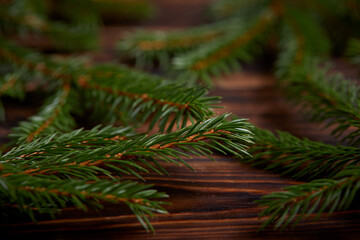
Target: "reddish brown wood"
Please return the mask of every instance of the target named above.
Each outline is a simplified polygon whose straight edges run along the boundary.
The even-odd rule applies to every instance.
[[[269,230],[257,235],[256,231],[259,226],[257,216],[261,210],[252,202],[265,194],[273,192],[297,182],[240,163],[238,159],[230,157],[216,156],[216,162],[203,158],[195,158],[188,161],[196,170],[196,174],[187,168],[164,164],[171,177],[152,174],[144,175],[148,183],[153,183],[158,190],[167,192],[171,197],[167,200],[173,204],[167,207],[169,215],[158,215],[151,221],[156,230],[156,234],[147,234],[133,215],[124,206],[107,205],[105,209],[99,212],[92,211],[84,213],[75,209],[67,209],[55,220],[44,218],[37,223],[25,222],[17,222],[1,225],[1,239],[168,239],[360,239],[359,211],[350,211],[337,213],[331,216],[325,216],[314,222],[309,220],[301,223],[294,229],[281,233]],[[328,129],[323,129],[322,125],[307,122],[298,109],[287,102],[277,88],[275,79],[271,75],[246,71],[242,73],[236,73],[216,80],[215,88],[211,91],[211,95],[219,95],[223,97],[223,104],[226,108],[217,110],[218,113],[229,112],[248,118],[256,125],[273,130],[285,130],[299,136],[331,143],[335,142]],[[179,27],[196,24],[204,18],[199,13],[210,0],[176,1],[157,0],[156,3],[166,11],[146,27],[158,28]],[[101,42],[104,50],[96,54],[97,61],[105,61],[117,58],[112,49],[115,43],[125,30],[132,30],[128,27],[105,27],[101,33]],[[33,104],[25,108],[17,103],[7,104],[8,121],[0,126],[0,137],[6,136],[10,126],[15,126],[18,121],[36,112],[38,104]]]

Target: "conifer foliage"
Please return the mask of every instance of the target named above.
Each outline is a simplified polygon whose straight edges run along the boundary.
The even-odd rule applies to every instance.
[[[149,230],[153,229],[147,217],[152,216],[156,213],[166,213],[162,199],[168,196],[164,193],[156,191],[151,184],[137,183],[145,180],[142,175],[151,171],[161,174],[168,174],[160,162],[167,162],[190,167],[184,160],[194,155],[211,156],[214,151],[239,156],[247,155],[247,147],[251,142],[252,134],[245,119],[228,120],[229,114],[215,116],[212,110],[213,104],[218,103],[219,97],[207,96],[207,89],[203,87],[187,87],[183,84],[114,64],[93,65],[76,58],[67,57],[61,58],[41,53],[20,45],[11,40],[20,33],[33,37],[46,37],[57,51],[71,51],[93,48],[97,40],[95,36],[99,14],[91,6],[103,7],[100,13],[109,11],[109,1],[104,5],[99,1],[77,1],[75,5],[69,1],[41,1],[36,0],[16,1],[1,1],[0,76],[0,95],[2,99],[6,97],[25,99],[30,84],[46,97],[42,106],[37,114],[22,122],[10,132],[11,140],[0,157],[0,205],[2,217],[18,214],[25,214],[35,221],[40,214],[49,214],[55,217],[63,208],[74,206],[84,211],[91,207],[97,209],[102,208],[104,201],[129,207],[144,227]],[[89,124],[103,124],[84,130],[77,120],[84,116],[90,120]],[[159,132],[153,135],[141,133],[134,130],[146,124],[150,130]],[[145,1],[136,1],[136,7],[143,6],[144,12],[149,13],[150,9]],[[4,107],[1,103],[1,119],[6,119]],[[127,176],[137,177],[139,181],[123,180]],[[119,6],[132,4],[128,1],[119,1]]]
[[[355,64],[359,64],[360,44],[359,40],[360,6],[359,1],[349,0],[340,1],[332,0],[303,1],[299,0],[290,1],[280,0],[220,0],[214,2],[209,9],[213,22],[209,24],[176,32],[135,32],[119,43],[118,49],[135,58],[140,66],[153,67],[157,62],[172,76],[176,76],[191,86],[199,82],[205,85],[211,85],[211,77],[237,70],[241,63],[253,60],[269,49],[277,55],[274,65],[274,73],[285,95],[294,103],[303,107],[303,112],[311,120],[335,127],[332,133],[339,139],[339,145],[335,146],[323,143],[297,138],[288,133],[280,132],[276,134],[255,127],[255,145],[251,147],[250,152],[253,156],[245,160],[256,165],[297,179],[307,180],[311,182],[289,187],[278,193],[273,193],[260,199],[258,203],[266,208],[259,216],[269,218],[262,224],[261,230],[271,225],[276,229],[283,229],[292,224],[295,225],[301,220],[313,213],[333,212],[351,207],[359,193],[360,180],[359,175],[360,163],[358,154],[360,141],[359,88],[357,84],[341,75],[331,72],[326,58],[333,55],[345,55]],[[171,59],[171,64],[163,64]]]
[[[136,66],[154,70],[158,65],[166,73],[164,78],[114,64],[93,65],[75,58],[62,59],[22,47],[8,39],[16,34],[37,34],[47,37],[55,49],[70,51],[95,48],[97,23],[100,15],[95,9],[112,11],[99,1],[82,0],[79,9],[68,8],[71,1],[0,1],[3,5],[0,16],[0,28],[2,35],[0,42],[0,96],[24,99],[30,83],[45,91],[46,98],[39,112],[12,130],[9,148],[0,157],[0,206],[2,214],[25,213],[35,220],[39,212],[55,216],[63,207],[74,206],[85,211],[88,207],[101,208],[103,202],[122,204],[129,207],[146,229],[152,229],[147,217],[159,213],[166,213],[162,199],[168,195],[156,191],[148,184],[121,180],[125,176],[134,176],[144,181],[143,173],[151,171],[166,175],[162,161],[190,167],[184,160],[196,154],[210,157],[214,151],[241,157],[248,163],[295,178],[308,181],[262,197],[257,203],[266,208],[259,217],[268,217],[259,230],[272,226],[276,229],[283,229],[300,221],[310,215],[351,208],[358,195],[360,186],[359,159],[360,130],[359,89],[356,83],[339,74],[330,73],[326,58],[333,55],[345,55],[355,64],[359,64],[359,43],[360,3],[354,0],[289,1],[285,0],[221,0],[213,2],[208,12],[214,22],[205,25],[173,32],[157,32],[139,31],[131,33],[118,43],[119,53],[136,59]],[[220,98],[206,95],[212,77],[238,70],[241,64],[259,58],[268,50],[275,52],[274,73],[284,94],[294,103],[303,107],[303,111],[310,119],[335,127],[333,133],[340,140],[337,146],[298,138],[288,133],[280,132],[276,134],[251,126],[243,119],[228,120],[229,114],[214,116],[212,109]],[[79,116],[86,116],[96,127],[84,130],[78,123]],[[143,125],[159,133],[152,135],[137,132],[138,127]],[[96,5],[91,11],[72,13],[83,9],[81,4]],[[2,104],[0,117],[6,118]],[[335,25],[340,32],[332,31]],[[145,4],[144,9],[152,10]]]

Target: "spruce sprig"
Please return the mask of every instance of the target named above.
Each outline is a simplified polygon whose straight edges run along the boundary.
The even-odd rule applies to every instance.
[[[1,100],[1,98],[5,97],[9,97],[20,100],[23,100],[25,96],[25,86],[24,81],[26,81],[25,74],[26,71],[23,69],[18,70],[14,72],[3,75],[2,72],[7,72],[10,67],[11,69],[11,66],[4,64],[0,67],[0,121],[5,121],[5,112],[3,104]]]
[[[316,216],[319,217],[322,213],[326,212],[329,214],[336,210],[341,210],[348,209],[353,202],[360,188],[360,167],[354,167],[352,168],[347,168],[335,175],[333,179],[318,179],[307,183],[291,186],[284,189],[284,192],[277,192],[266,195],[256,202],[266,208],[260,215],[260,217],[269,216],[269,217],[262,225],[259,231],[274,223],[274,229],[285,229],[290,223],[294,226],[301,220],[316,212]]]
[[[221,73],[230,73],[232,68],[238,69],[238,60],[249,61],[259,52],[259,43],[264,39],[264,35],[271,25],[274,17],[272,13],[268,11],[264,11],[262,15],[249,23],[242,26],[239,24],[237,29],[228,32],[224,37],[205,44],[200,48],[190,52],[174,58],[173,65],[173,70],[180,72],[180,77],[193,84],[199,79],[210,85],[211,83],[211,76],[220,76]]]
[[[117,48],[120,53],[125,53],[128,57],[135,58],[137,67],[140,68],[148,67],[153,68],[156,63],[158,62],[161,69],[166,71],[171,65],[171,58],[175,55],[186,52],[202,44],[213,41],[226,34],[226,32],[237,29],[239,25],[237,18],[232,21],[217,22],[198,27],[193,27],[188,29],[169,32],[165,33],[161,31],[156,32],[152,31],[139,30],[128,34],[124,39],[118,43]]]
[[[346,54],[352,59],[352,62],[358,65],[360,65],[360,40],[355,38],[351,39],[350,38]]]
[[[184,88],[181,84],[170,82],[159,77],[152,76],[148,74],[137,72],[124,67],[105,65],[91,68],[77,79],[78,86],[82,89],[85,99],[91,107],[97,105],[97,109],[102,110],[101,114],[95,111],[94,115],[111,122],[120,118],[124,124],[130,124],[134,122],[143,123],[151,118],[149,129],[152,129],[157,122],[161,132],[165,131],[170,132],[173,127],[179,128],[186,126],[188,119],[193,123],[206,117],[213,115],[211,108],[218,102],[219,97],[206,96],[207,89],[198,87],[190,88],[188,87]],[[107,109],[100,106],[108,106]]]
[[[149,221],[148,216],[152,217],[156,213],[168,213],[161,205],[168,203],[153,199],[159,199],[169,197],[164,193],[151,189],[152,185],[146,185],[131,181],[103,180],[91,181],[68,179],[69,180],[47,179],[29,175],[17,174],[6,177],[0,177],[0,201],[1,215],[5,216],[9,214],[13,214],[15,210],[21,213],[29,216],[36,222],[36,213],[49,214],[54,217],[56,213],[59,213],[61,209],[72,205],[83,211],[87,211],[89,207],[97,209],[103,208],[103,202],[107,202],[117,204],[125,204],[136,216],[146,230],[154,230]]]
[[[252,143],[252,133],[248,130],[249,126],[246,120],[242,119],[227,121],[228,114],[211,118],[168,134],[157,134],[150,136],[136,134],[128,127],[96,127],[90,130],[83,130],[79,129],[69,133],[58,133],[35,139],[31,142],[20,144],[0,156],[0,207],[9,209],[2,214],[8,214],[9,210],[15,208],[35,219],[35,212],[52,214],[71,204],[84,211],[89,206],[102,207],[101,202],[126,203],[134,213],[145,228],[153,230],[147,218],[155,213],[167,213],[160,205],[165,203],[150,199],[166,197],[166,194],[150,190],[150,185],[140,185],[134,182],[120,182],[116,179],[125,175],[131,175],[143,179],[140,173],[154,171],[160,174],[167,172],[158,161],[169,162],[190,167],[182,158],[188,158],[192,155],[204,155],[210,157],[213,151],[240,156],[247,155],[247,146]],[[111,181],[101,180],[105,177],[111,178]]]
[[[210,156],[214,150],[225,154],[229,153],[239,156],[246,155],[247,146],[251,143],[251,134],[247,128],[249,127],[247,122],[241,119],[228,122],[224,120],[229,115],[221,115],[168,134],[157,134],[149,137],[142,135],[130,136],[126,129],[112,129],[112,131],[126,134],[103,137],[111,129],[99,130],[95,129],[88,131],[77,131],[59,136],[55,135],[39,139],[38,141],[18,146],[2,156],[0,161],[2,165],[3,176],[9,176],[13,174],[46,175],[55,175],[73,177],[90,178],[100,174],[112,176],[111,171],[115,172],[115,175],[131,174],[141,178],[141,171],[154,170],[159,173],[167,171],[160,166],[159,160],[174,163],[178,165],[183,164],[191,168],[183,159],[191,157],[187,153]],[[101,134],[95,132],[100,130]],[[100,138],[95,136],[103,136]]]
[[[135,71],[123,66],[109,65],[102,65],[91,67],[85,67],[80,61],[71,61],[67,63],[60,62],[26,49],[17,47],[7,41],[1,40],[4,44],[0,49],[0,57],[6,62],[25,70],[29,76],[40,75],[42,82],[47,83],[62,85],[67,87],[60,87],[55,95],[64,96],[63,92],[70,92],[68,101],[60,101],[53,99],[52,109],[47,108],[31,121],[37,122],[38,128],[51,127],[58,122],[64,122],[68,120],[54,119],[63,115],[55,113],[62,108],[58,104],[67,102],[64,107],[68,107],[67,112],[77,112],[74,96],[78,96],[77,100],[81,99],[87,103],[85,107],[92,108],[94,120],[106,123],[113,123],[119,119],[125,124],[141,124],[150,119],[149,130],[158,124],[161,131],[171,131],[173,127],[179,128],[186,126],[188,119],[193,123],[213,114],[211,109],[218,101],[219,97],[206,96],[207,90],[200,87],[194,88],[184,87],[180,84],[171,82],[162,78],[148,74]],[[29,133],[29,124],[23,123],[15,132]],[[65,126],[73,125],[70,120],[71,115],[67,114],[69,120]],[[23,138],[25,136],[16,134],[15,135]],[[39,129],[33,130],[36,134]],[[42,126],[41,122],[46,124]]]
[[[21,46],[1,37],[0,38],[0,60],[6,67],[3,71],[2,75],[21,73],[22,77],[26,77],[30,81],[36,82],[34,80],[35,78],[38,85],[48,84],[55,80],[62,83],[69,82],[74,77],[74,68],[78,69],[82,63],[81,61],[71,60],[68,65],[65,61],[54,60],[56,59],[44,55],[40,53]],[[22,82],[24,86],[28,81],[23,82]],[[21,89],[25,90],[25,86]]]
[[[253,129],[255,143],[249,151],[254,156],[244,160],[258,167],[263,167],[264,169],[277,172],[295,179],[310,180],[327,177],[332,178],[340,172],[346,167],[360,165],[360,149],[356,147],[341,146],[341,145],[336,146],[306,139],[300,139],[286,132],[278,131],[276,135],[269,131],[258,128]]]
[[[209,7],[209,12],[212,17],[216,19],[227,19],[233,17],[240,17],[243,21],[254,16],[264,9],[264,7],[268,5],[271,1],[265,0],[240,0],[242,1],[234,0],[223,0],[219,1],[214,1]]]
[[[71,1],[63,0],[60,2],[53,1],[51,7],[48,2],[44,1],[29,0],[29,1],[15,0],[1,3],[0,14],[0,31],[6,34],[13,34],[26,35],[34,34],[43,36],[52,43],[52,47],[63,50],[87,50],[92,49],[97,46],[97,41],[96,36],[98,28],[99,17],[94,8],[92,8],[92,2],[88,0],[79,0],[76,5],[71,4]],[[56,19],[51,17],[55,15],[59,17]],[[87,11],[82,10],[86,7]]]
[[[14,128],[9,136],[10,137],[16,140],[17,143],[28,142],[32,141],[36,138],[41,136],[45,136],[55,132],[62,132],[64,133],[73,130],[76,125],[75,121],[72,115],[75,111],[79,111],[80,107],[77,101],[77,97],[75,92],[71,90],[69,84],[65,84],[57,91],[55,96],[52,96],[45,102],[43,107],[38,114],[30,117],[28,121],[21,122],[18,127]]]
[[[359,139],[360,113],[359,108],[360,104],[358,96],[359,91],[359,87],[339,74],[328,74],[328,67],[320,68],[317,61],[311,59],[306,60],[292,71],[287,79],[282,82],[284,90],[286,88],[286,94],[296,103],[301,105],[312,120],[324,122],[329,126],[336,125],[332,133],[336,136],[344,135],[343,140],[354,146],[359,145]],[[351,132],[345,132],[351,128]]]

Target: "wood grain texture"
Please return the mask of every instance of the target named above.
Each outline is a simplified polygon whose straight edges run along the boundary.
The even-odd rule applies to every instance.
[[[0,226],[0,239],[195,239],[360,239],[360,211],[339,212],[329,217],[325,215],[316,221],[303,221],[294,229],[282,233],[270,230],[257,234],[256,230],[260,226],[257,217],[261,209],[252,202],[262,196],[290,185],[300,183],[240,163],[236,158],[220,156],[215,156],[216,161],[198,157],[188,160],[189,164],[197,170],[194,172],[185,167],[179,167],[169,164],[164,164],[171,177],[154,174],[143,175],[148,182],[155,184],[155,188],[168,193],[172,204],[166,207],[170,214],[157,216],[151,220],[157,234],[147,234],[136,219],[124,205],[106,205],[105,209],[99,212],[91,211],[84,213],[75,209],[67,209],[55,220],[44,217],[37,223],[25,222],[19,219]],[[305,117],[301,115],[298,109],[287,102],[277,88],[275,79],[269,74],[247,71],[226,76],[217,80],[211,94],[222,96],[225,109],[219,109],[217,113],[230,112],[248,118],[252,123],[268,129],[289,131],[295,135],[334,144],[335,140],[331,135],[329,129],[323,129],[322,125],[307,122]],[[203,17],[198,14],[210,0],[176,1],[155,0],[165,13],[144,27],[159,28],[191,26],[202,21]],[[38,107],[38,101],[33,101],[25,107],[16,102],[6,104],[8,121],[0,125],[0,136],[3,140],[11,126],[15,126],[17,122],[35,113]],[[114,44],[124,31],[133,29],[125,26],[117,27],[112,26],[102,29],[101,40],[104,50],[94,55],[97,61],[114,60],[116,56],[113,51]],[[358,71],[349,70],[355,77]],[[339,69],[345,69],[344,65],[338,64]]]

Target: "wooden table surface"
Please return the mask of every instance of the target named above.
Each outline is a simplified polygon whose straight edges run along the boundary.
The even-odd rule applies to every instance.
[[[203,158],[195,158],[187,161],[196,169],[196,173],[184,167],[179,167],[168,164],[164,165],[170,174],[170,177],[153,174],[145,175],[147,182],[155,184],[155,188],[170,195],[168,201],[173,204],[166,207],[170,214],[157,216],[151,220],[157,234],[147,234],[133,215],[123,205],[106,205],[105,209],[99,212],[93,211],[86,213],[72,209],[65,210],[61,216],[54,220],[44,218],[37,223],[13,223],[0,226],[0,239],[196,239],[360,239],[360,230],[359,211],[338,212],[329,217],[325,215],[315,222],[309,220],[301,223],[295,228],[281,233],[270,230],[260,233],[256,233],[259,223],[257,216],[261,210],[253,202],[262,196],[298,182],[242,164],[236,158],[220,156],[215,156],[216,162]],[[307,122],[298,110],[286,101],[276,87],[276,80],[269,74],[249,69],[243,72],[229,75],[217,80],[211,94],[223,97],[224,108],[217,112],[230,112],[249,119],[253,124],[272,130],[286,130],[298,136],[331,143],[335,141],[329,134],[330,130],[324,129],[322,125]],[[175,28],[195,25],[203,20],[201,13],[209,0],[184,1],[180,0],[153,0],[159,8],[159,16],[142,27],[161,28]],[[101,36],[103,50],[95,55],[98,62],[116,59],[113,51],[114,44],[125,30],[136,28],[138,26],[124,27],[112,26],[103,28]],[[0,137],[4,138],[9,131],[9,127],[14,126],[19,121],[36,112],[38,106],[30,105],[24,107],[15,103],[7,103],[8,121],[0,125]],[[352,77],[356,76],[357,70],[346,66],[339,60],[336,66]]]

